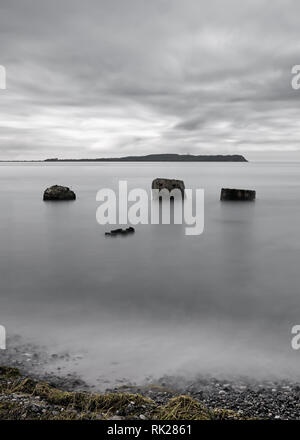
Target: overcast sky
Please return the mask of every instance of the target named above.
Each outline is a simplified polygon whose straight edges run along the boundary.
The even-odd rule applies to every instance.
[[[7,73],[7,90],[0,90],[0,159],[25,159],[98,157],[170,152],[199,154],[240,153],[251,159],[269,158],[300,159],[300,92],[291,88],[291,67],[300,63],[300,2],[296,0],[246,0],[79,0],[0,0],[0,64],[5,66]]]

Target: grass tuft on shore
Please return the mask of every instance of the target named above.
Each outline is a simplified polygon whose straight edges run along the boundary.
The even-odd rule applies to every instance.
[[[7,378],[7,379],[11,378],[15,378],[21,375],[18,369],[17,368],[13,368],[4,366],[0,366],[0,379],[3,378]]]
[[[166,405],[159,407],[155,415],[155,418],[161,420],[213,420],[213,413],[207,408],[199,402],[189,396],[179,396],[171,399],[169,401]]]
[[[80,392],[69,392],[58,389],[45,382],[41,382],[29,377],[23,377],[16,368],[0,367],[0,419],[16,420],[21,419],[30,419],[51,420],[105,419],[115,416],[120,416],[127,419],[136,419],[143,414],[146,418],[154,420],[201,420],[224,419],[241,419],[239,415],[234,412],[220,409],[210,410],[198,401],[189,396],[179,396],[172,398],[164,405],[160,405],[154,401],[137,393],[116,393],[99,394]]]
[[[78,392],[65,392],[50,386],[45,381],[37,384],[34,390],[33,394],[41,397],[51,404],[71,407],[78,410],[96,412],[100,411],[112,414],[125,408],[132,407],[135,411],[143,405],[154,405],[153,401],[138,394],[120,393],[93,394]]]

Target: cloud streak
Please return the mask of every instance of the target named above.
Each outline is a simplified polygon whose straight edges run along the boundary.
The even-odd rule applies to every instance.
[[[2,0],[0,7],[0,63],[7,69],[7,90],[0,92],[0,159],[41,159],[49,157],[93,157],[166,152],[209,154],[241,153],[251,158],[271,157],[300,158],[300,93],[291,89],[291,66],[299,64],[300,34],[298,21],[300,6],[298,1],[255,1],[213,0],[209,2],[194,0],[154,0],[150,2],[143,0],[88,0],[83,3],[76,0],[55,0],[46,3],[35,0]]]

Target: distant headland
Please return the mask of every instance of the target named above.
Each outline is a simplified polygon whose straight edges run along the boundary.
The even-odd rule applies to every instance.
[[[174,154],[148,154],[150,155],[138,156],[130,156],[115,158],[100,158],[88,159],[90,158],[82,159],[66,159],[50,158],[45,160],[45,162],[112,162],[248,162],[243,155],[206,155]]]

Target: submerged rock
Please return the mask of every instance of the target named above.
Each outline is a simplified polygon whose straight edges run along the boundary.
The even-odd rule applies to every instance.
[[[236,189],[222,188],[221,193],[220,200],[223,201],[251,201],[255,200],[256,196],[256,191],[254,190]]]
[[[170,192],[175,189],[179,189],[183,197],[184,197],[185,191],[185,186],[183,181],[181,180],[173,179],[161,178],[157,178],[153,180],[152,185],[152,189],[161,190],[165,189],[169,191]]]
[[[123,231],[120,227],[119,229],[111,230],[110,234],[114,235],[121,234],[122,234],[122,230]]]
[[[77,199],[75,194],[70,188],[58,185],[54,185],[46,189],[43,196],[43,200],[46,201],[52,201],[50,200],[58,201],[69,200],[73,200]]]
[[[112,236],[114,237],[118,235],[124,235],[131,234],[135,232],[135,229],[133,227],[129,227],[125,229],[118,228],[120,229],[111,230],[110,232],[105,232],[105,236]]]

